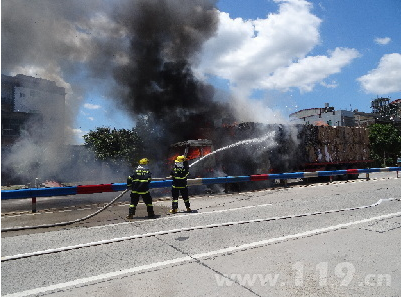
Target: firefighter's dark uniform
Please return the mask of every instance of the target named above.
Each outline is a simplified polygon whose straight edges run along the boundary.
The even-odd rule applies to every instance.
[[[190,205],[188,191],[187,183],[187,179],[189,174],[189,170],[188,161],[182,162],[176,162],[174,168],[170,174],[172,177],[172,210],[178,210],[178,200],[180,193],[184,201],[186,207],[190,212]]]
[[[152,202],[152,198],[149,192],[149,184],[151,180],[151,173],[148,168],[140,164],[132,175],[128,177],[127,182],[127,187],[132,190],[130,195],[131,199],[131,203],[129,209],[129,216],[135,215],[135,211],[139,201],[139,197],[142,196],[142,198],[147,207],[148,216],[153,217],[155,216]]]

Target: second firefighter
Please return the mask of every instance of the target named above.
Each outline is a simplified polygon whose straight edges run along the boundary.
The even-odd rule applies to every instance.
[[[187,212],[191,212],[189,197],[188,193],[187,180],[189,173],[189,167],[188,162],[184,156],[178,156],[175,161],[174,167],[170,174],[172,178],[172,208],[169,213],[177,213],[178,209],[178,199],[181,193],[182,198],[184,202]]]

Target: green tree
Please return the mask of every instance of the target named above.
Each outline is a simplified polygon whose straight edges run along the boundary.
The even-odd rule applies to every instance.
[[[87,134],[83,136],[85,142],[85,146],[87,147],[95,153],[97,159],[105,161],[111,165],[112,164],[118,165],[122,162],[128,162],[133,165],[137,163],[138,160],[143,152],[143,142],[134,129],[129,130],[127,129],[111,129],[107,127],[99,127],[94,130],[92,130]]]
[[[401,157],[401,135],[400,131],[390,124],[374,124],[369,127],[369,135],[371,155],[377,164],[381,166],[386,166],[395,165],[397,157]]]

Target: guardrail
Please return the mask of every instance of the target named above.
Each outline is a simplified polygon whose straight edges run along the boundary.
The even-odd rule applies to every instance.
[[[401,171],[401,167],[388,167],[384,168],[354,169],[328,171],[304,172],[298,172],[274,174],[260,174],[245,176],[230,176],[206,178],[202,178],[188,179],[188,186],[218,184],[259,181],[274,180],[282,180],[286,181],[289,179],[304,178],[323,177],[350,174],[355,174],[366,173],[366,178],[369,179],[369,173],[376,172],[383,172],[396,171],[398,176],[398,171]],[[109,184],[89,185],[82,185],[66,187],[32,188],[13,190],[1,190],[1,200],[32,198],[32,212],[36,212],[36,198],[39,197],[65,196],[83,194],[90,194],[108,192],[116,192],[126,190],[127,184],[125,183],[113,183]],[[150,184],[150,188],[164,188],[172,186],[172,180],[165,179],[153,179]]]
[[[401,171],[401,167],[387,167],[385,168],[353,169],[329,171],[303,172],[298,172],[274,174],[261,174],[245,176],[230,176],[206,178],[202,178],[188,179],[188,186],[230,183],[257,181],[274,180],[279,179],[279,180],[316,177],[366,173],[378,172]],[[82,194],[89,194],[107,192],[114,192],[126,190],[126,183],[113,183],[109,184],[89,185],[82,185],[66,187],[32,188],[13,190],[1,190],[1,200],[14,199],[18,199],[38,197],[64,196]],[[150,184],[150,188],[164,188],[172,186],[172,181],[167,179],[165,180],[152,180]]]

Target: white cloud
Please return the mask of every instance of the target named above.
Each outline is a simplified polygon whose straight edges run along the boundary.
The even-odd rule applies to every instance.
[[[68,140],[66,143],[71,144],[83,144],[83,135],[87,134],[89,132],[87,131],[83,131],[82,129],[76,128],[72,128],[68,126],[67,128],[66,126],[66,132]]]
[[[76,128],[72,129],[71,129],[73,134],[78,135],[83,135],[85,132],[84,131],[80,129],[74,129]]]
[[[336,48],[325,55],[313,56],[310,51],[320,44],[319,28],[322,21],[311,12],[312,4],[305,0],[274,0],[279,6],[278,12],[268,14],[264,19],[246,20],[241,18],[231,19],[228,13],[220,12],[220,23],[216,35],[205,43],[200,62],[196,70],[199,77],[214,76],[228,80],[233,97],[232,103],[239,119],[246,120],[255,120],[269,123],[285,121],[284,117],[274,110],[268,107],[268,93],[256,103],[250,99],[253,90],[266,91],[288,91],[292,88],[297,88],[304,92],[312,91],[317,84],[327,88],[334,88],[338,85],[334,80],[325,81],[330,75],[341,72],[342,68],[351,63],[359,54],[357,50],[346,48]],[[275,93],[275,100],[286,99],[284,93],[280,99],[276,98],[279,93]]]
[[[203,74],[211,74],[229,80],[231,87],[241,94],[249,94],[252,89],[263,89],[286,90],[290,88],[298,88],[304,91],[311,91],[316,84],[324,85],[324,79],[333,74],[337,73],[359,55],[355,49],[337,48],[326,56],[307,56],[313,48],[317,46],[320,41],[319,28],[321,20],[311,13],[311,4],[304,0],[275,0],[279,5],[278,13],[271,13],[264,19],[250,20],[238,19],[231,19],[228,13],[220,12],[220,25],[216,36],[211,39],[205,44],[202,59],[197,71]],[[327,86],[333,88],[333,84]]]
[[[99,109],[102,107],[99,105],[91,104],[89,103],[85,103],[84,106],[84,108],[89,109]]]
[[[389,42],[390,44],[391,38],[387,37],[383,37],[385,38],[376,38],[375,37],[374,42],[381,45],[387,45]]]
[[[394,92],[401,92],[401,53],[391,53],[383,56],[380,60],[379,64],[377,68],[370,71],[365,75],[357,79],[360,83],[365,92],[369,93],[378,94],[386,94]]]
[[[297,63],[293,63],[286,67],[279,68],[270,76],[265,78],[262,82],[262,86],[268,89],[277,89],[286,90],[292,87],[296,87],[304,91],[312,91],[314,86],[317,82],[321,82],[321,85],[325,86],[327,84],[323,80],[330,75],[341,71],[341,68],[347,65],[355,58],[359,56],[359,52],[354,49],[349,49],[337,48],[327,56],[309,56],[299,60]],[[335,85],[331,84],[326,87],[332,87]]]
[[[92,117],[88,117],[89,120],[94,121],[94,118]]]
[[[329,83],[323,81],[319,84],[327,88],[336,88],[338,85],[338,83],[334,80]]]

